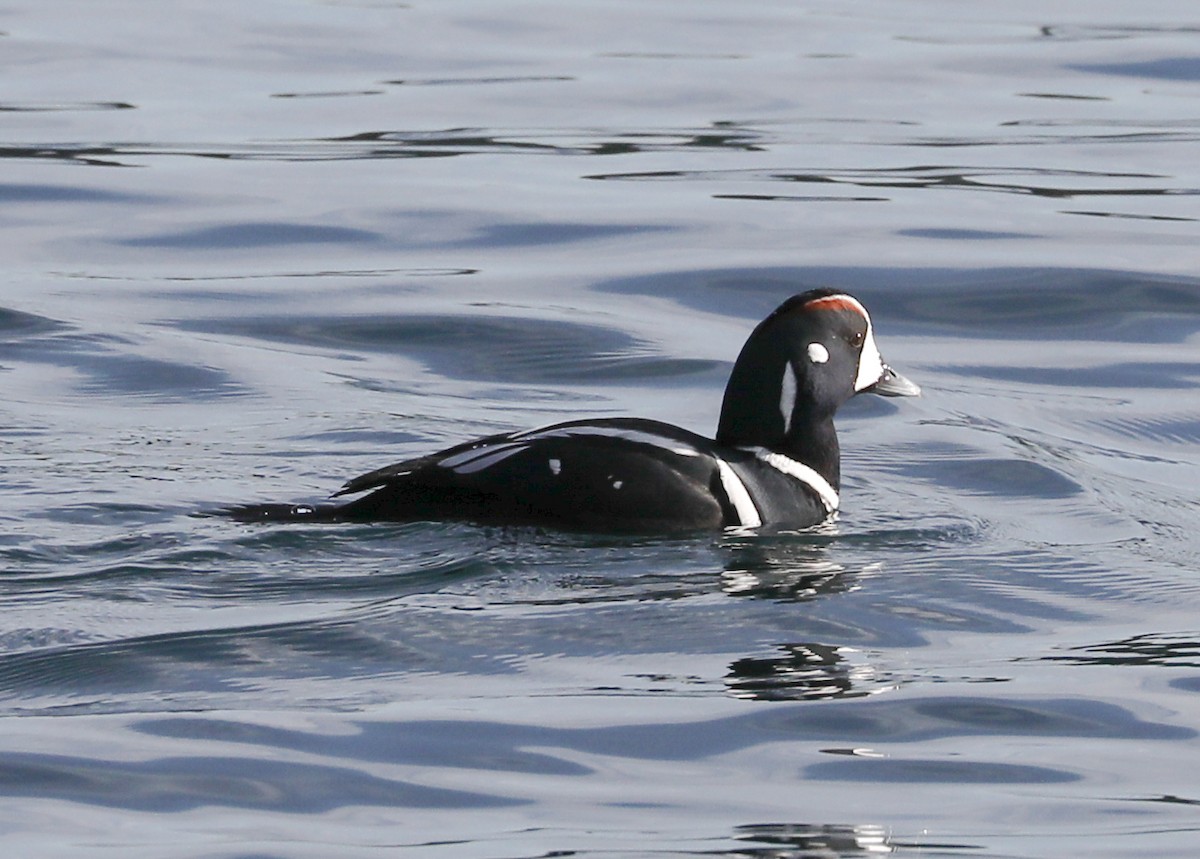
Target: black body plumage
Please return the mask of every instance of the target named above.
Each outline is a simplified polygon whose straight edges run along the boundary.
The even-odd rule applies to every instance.
[[[494,435],[379,469],[349,481],[334,497],[366,493],[355,500],[320,504],[264,504],[239,506],[225,512],[242,521],[339,522],[458,520],[603,532],[670,532],[731,527],[808,527],[828,519],[838,508],[839,450],[833,418],[839,406],[859,391],[911,396],[920,390],[881,362],[868,315],[858,300],[835,290],[815,290],[791,297],[755,328],[739,355],[726,389],[715,441],[670,424],[634,417],[565,422],[533,430]]]

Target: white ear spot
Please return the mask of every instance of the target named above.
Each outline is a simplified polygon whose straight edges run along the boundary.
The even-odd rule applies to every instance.
[[[821,364],[826,363],[829,359],[829,353],[826,347],[822,344],[818,342],[808,344],[807,353],[810,361],[815,364]]]

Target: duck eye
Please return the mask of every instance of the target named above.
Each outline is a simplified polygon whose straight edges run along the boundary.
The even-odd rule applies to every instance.
[[[850,344],[855,347],[858,347],[862,345],[865,339],[865,332],[858,331],[852,334],[849,339]]]

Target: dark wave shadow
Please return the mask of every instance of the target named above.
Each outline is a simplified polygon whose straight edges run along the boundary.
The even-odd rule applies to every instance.
[[[241,687],[249,674],[258,678],[265,652],[273,653],[273,679],[279,681],[288,676],[324,676],[337,665],[352,676],[354,664],[397,664],[414,656],[405,645],[382,641],[345,623],[304,621],[245,627],[192,630],[135,636],[111,641],[87,641],[0,655],[0,692],[8,708],[19,709],[24,699],[54,697],[59,707],[94,709],[97,701],[112,701],[121,696],[139,693],[156,694],[168,689],[174,697],[200,693],[209,696]],[[313,660],[323,667],[313,668]]]
[[[908,228],[895,231],[896,235],[907,236],[919,238],[929,238],[960,241],[968,241],[1018,239],[1036,238],[1037,234],[1006,231],[993,231],[974,229],[940,228]]]
[[[676,229],[665,225],[631,223],[623,224],[552,221],[518,221],[499,223],[475,213],[406,210],[388,213],[384,218],[384,227],[376,230],[285,221],[228,223],[205,227],[106,240],[111,244],[129,247],[201,251],[240,250],[275,247],[318,245],[378,246],[406,250],[438,248],[447,249],[533,247],[610,239]]]
[[[581,323],[517,317],[438,315],[376,315],[349,317],[273,317],[191,320],[175,323],[182,330],[250,338],[299,347],[401,355],[417,359],[431,371],[446,378],[523,383],[569,383],[608,384],[651,379],[710,383],[727,371],[725,362],[664,356],[652,344],[615,329]]]
[[[137,109],[136,105],[124,101],[34,102],[17,102],[8,101],[0,103],[0,113],[36,113],[85,112],[126,110]]]
[[[359,90],[334,90],[312,91],[298,91],[273,93],[268,97],[276,99],[310,99],[333,98],[348,98],[368,96],[376,96],[385,94],[385,90],[375,89],[361,89]]]
[[[845,288],[861,298],[890,333],[961,333],[977,339],[1038,339],[1051,335],[1057,339],[1107,339],[1125,342],[1169,343],[1183,340],[1200,328],[1200,278],[1098,269],[1012,267],[972,269],[922,268],[878,268],[856,267],[759,268],[702,270],[625,278],[596,284],[596,291],[664,297],[707,312],[741,318],[760,318],[787,296],[814,286]]]
[[[384,238],[381,234],[365,230],[334,226],[281,222],[249,222],[222,225],[184,231],[113,240],[113,244],[131,247],[147,247],[194,250],[213,249],[243,249],[295,245],[320,244],[370,244],[382,242]]]
[[[1002,458],[982,457],[972,448],[947,445],[936,449],[928,447],[919,462],[908,462],[899,456],[895,461],[877,466],[888,473],[914,480],[928,481],[938,486],[964,493],[1009,498],[1059,499],[1077,497],[1085,492],[1084,487],[1067,475],[1035,461],[1013,457]]]
[[[465,86],[534,83],[548,83],[571,82],[576,80],[574,76],[552,75],[527,75],[521,76],[511,75],[509,76],[478,76],[409,78],[388,80],[381,82],[390,86]]]
[[[0,307],[0,332],[7,336],[22,337],[67,331],[71,330],[71,326],[66,323],[46,317],[9,308]],[[3,348],[12,344],[0,344],[0,354],[3,354]]]
[[[991,763],[962,756],[944,759],[904,758],[903,746],[964,737],[1019,737],[1064,742],[1072,740],[1133,739],[1168,742],[1195,739],[1196,730],[1141,719],[1125,709],[1096,699],[1048,698],[995,701],[981,698],[934,697],[903,700],[875,699],[757,708],[745,714],[698,721],[563,728],[482,720],[362,721],[353,733],[330,734],[264,726],[227,719],[183,716],[142,719],[131,727],[148,736],[242,745],[248,752],[313,754],[373,764],[428,765],[474,770],[585,777],[594,771],[576,762],[580,754],[646,761],[696,761],[755,747],[785,742],[820,743],[830,759],[802,768],[803,777],[814,780],[939,783],[1046,784],[1079,780],[1079,773],[1042,766]],[[889,758],[862,756],[860,750],[886,744],[895,749]]]
[[[873,783],[932,784],[1036,784],[1040,785],[1072,783],[1083,779],[1081,774],[1054,768],[1033,765],[1001,763],[973,760],[954,760],[923,758],[872,757],[858,757],[851,766],[837,760],[808,766],[804,772],[808,778],[817,780]]]
[[[129,353],[133,346],[116,338],[76,332],[73,327],[60,322],[0,308],[0,331],[14,334],[16,338],[0,343],[0,360],[16,363],[29,363],[70,369],[75,377],[72,384],[78,392],[89,395],[120,397],[138,397],[159,402],[188,402],[216,400],[247,395],[249,391],[223,370],[199,364],[191,364]]]
[[[478,809],[516,805],[522,802],[498,795],[432,787],[396,779],[375,776],[350,768],[325,764],[276,761],[258,758],[207,756],[161,758],[132,762],[36,753],[0,752],[0,795],[12,798],[55,800],[88,806],[158,813],[180,813],[210,806],[294,814],[317,814],[353,806],[436,809]]]
[[[1048,367],[1005,367],[970,365],[942,366],[941,370],[952,375],[1073,389],[1136,388],[1143,390],[1153,389],[1172,390],[1194,390],[1200,382],[1200,362],[1154,362],[1113,364],[1080,368]]]
[[[1195,82],[1200,80],[1200,57],[1193,56],[1164,57],[1156,60],[1116,63],[1068,64],[1065,68],[1092,73],[1162,80]]]
[[[123,203],[143,203],[164,201],[168,198],[148,194],[80,186],[34,183],[0,183],[0,203],[98,203],[102,204]]]

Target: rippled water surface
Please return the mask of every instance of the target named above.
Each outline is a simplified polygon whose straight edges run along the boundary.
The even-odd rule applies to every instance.
[[[0,601],[0,834],[14,857],[741,856],[1187,857],[1200,830],[1200,397],[1200,273],[1197,269],[1200,14],[1184,3],[642,3],[530,3],[273,0],[163,4],[17,0],[0,10],[0,233],[5,261],[0,289]],[[257,528],[194,514],[236,501],[321,499],[349,476],[471,436],[583,416],[639,414],[711,434],[729,366],[753,324],[787,295],[820,284],[852,289],[872,310],[884,356],[925,389],[921,400],[856,399],[842,413],[844,510],[835,527],[800,534],[609,538],[447,524]]]

